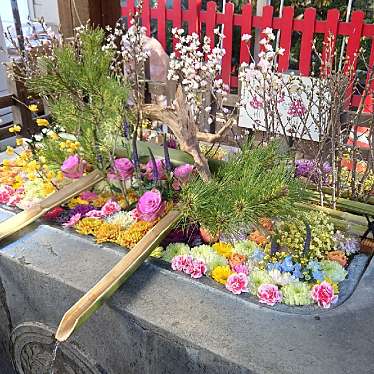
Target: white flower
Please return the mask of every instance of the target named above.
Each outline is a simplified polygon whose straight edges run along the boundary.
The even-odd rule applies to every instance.
[[[242,37],[242,41],[247,42],[253,37],[249,34],[243,34]]]
[[[285,49],[283,48],[279,48],[277,51],[278,54],[280,55],[284,55],[285,51]]]

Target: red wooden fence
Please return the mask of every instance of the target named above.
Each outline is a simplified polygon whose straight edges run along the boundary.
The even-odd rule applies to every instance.
[[[262,16],[253,15],[253,10],[250,4],[243,5],[241,14],[234,14],[234,4],[230,3],[226,4],[224,13],[218,12],[216,3],[212,1],[208,2],[206,11],[201,9],[201,0],[189,0],[189,9],[182,9],[181,0],[173,0],[173,7],[170,9],[166,7],[166,0],[159,0],[157,8],[151,7],[151,0],[143,0],[143,9],[142,22],[150,34],[151,20],[157,20],[157,38],[166,50],[167,40],[167,21],[171,21],[174,27],[181,28],[185,22],[187,24],[189,33],[201,31],[202,24],[205,24],[206,35],[210,37],[213,43],[214,37],[214,28],[218,25],[224,25],[224,32],[226,36],[223,46],[226,50],[222,70],[222,77],[225,83],[236,89],[238,85],[238,77],[232,74],[232,54],[233,30],[235,26],[240,27],[241,34],[250,34],[253,28],[260,30],[269,27],[275,30],[280,30],[279,46],[285,49],[284,55],[279,57],[278,69],[282,72],[289,69],[292,32],[297,32],[301,34],[301,43],[299,59],[299,71],[301,75],[307,76],[311,73],[312,57],[312,44],[315,36],[322,33],[325,43],[330,34],[334,34],[334,41],[339,36],[347,36],[346,56],[356,67],[357,61],[354,57],[360,48],[363,37],[371,39],[371,49],[368,63],[370,67],[374,68],[374,24],[368,24],[364,22],[365,14],[361,11],[354,11],[349,22],[340,21],[340,13],[338,9],[329,9],[326,20],[316,20],[316,8],[306,8],[303,19],[294,19],[294,7],[285,7],[281,17],[274,16],[274,10],[272,6],[264,6]],[[134,13],[135,0],[127,0],[122,7],[122,16],[129,19],[129,15]],[[241,41],[240,50],[240,62],[248,62],[249,56],[247,47]],[[360,101],[360,95],[353,95],[351,104],[356,107]],[[374,91],[374,80],[371,84]]]

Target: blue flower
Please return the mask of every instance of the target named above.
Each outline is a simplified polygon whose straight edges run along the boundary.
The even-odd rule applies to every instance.
[[[292,272],[294,268],[294,265],[292,261],[292,257],[291,256],[286,256],[281,264],[281,270],[284,272]]]
[[[268,271],[274,270],[275,269],[281,271],[282,271],[281,268],[281,264],[278,262],[274,262],[276,263],[268,263],[267,268]]]
[[[300,263],[295,263],[294,266],[293,273],[292,271],[292,276],[296,279],[303,278],[303,275],[301,271],[302,267]]]
[[[265,255],[265,253],[261,250],[257,248],[256,248],[253,253],[251,257],[254,260],[258,262],[262,261]]]
[[[324,279],[324,275],[322,271],[318,270],[314,270],[312,273],[313,278],[318,281],[323,281]]]

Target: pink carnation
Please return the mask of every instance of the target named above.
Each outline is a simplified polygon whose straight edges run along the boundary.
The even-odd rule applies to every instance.
[[[98,197],[96,193],[94,192],[89,191],[85,191],[80,194],[80,198],[87,201],[92,201],[96,199]]]
[[[242,273],[234,273],[228,277],[226,284],[226,288],[230,291],[235,294],[240,294],[244,292],[248,292],[248,287],[247,289],[248,284],[248,280],[246,274]]]
[[[234,272],[239,273],[243,273],[248,276],[249,274],[249,270],[247,265],[243,264],[238,264],[233,267]]]
[[[281,302],[282,298],[282,294],[279,290],[277,286],[272,284],[261,284],[263,285],[259,286],[257,295],[260,303],[263,303],[268,305],[273,306],[277,303]]]
[[[5,185],[0,188],[0,203],[3,204],[8,204],[11,198],[15,193],[15,191],[11,186]]]
[[[191,256],[184,255],[181,255],[173,257],[171,264],[172,269],[176,271],[183,272],[184,272],[191,267],[192,267],[193,259]]]
[[[62,225],[65,227],[71,227],[75,225],[81,218],[81,214],[79,213],[78,213],[74,215],[69,219],[70,220]]]
[[[143,194],[139,199],[136,208],[136,213],[131,214],[141,220],[149,222],[153,221],[162,215],[165,209],[165,204],[162,200],[161,193],[156,189],[151,190],[153,191],[148,191]]]
[[[188,269],[189,270],[189,274],[190,274],[192,278],[199,278],[206,274],[207,268],[204,262],[198,259],[195,260],[193,260],[192,265],[193,266]]]
[[[86,161],[79,159],[81,158],[77,155],[71,155],[64,161],[62,167],[61,165],[61,170],[64,176],[71,179],[77,179],[81,177],[85,171],[87,165]]]
[[[158,175],[158,179],[161,180],[166,179],[166,171],[165,167],[164,162],[163,160],[156,160],[156,166]],[[154,179],[153,172],[153,164],[152,160],[149,160],[146,165],[145,175],[148,180],[152,180]]]
[[[95,209],[90,211],[85,214],[85,217],[96,218],[102,218],[103,214],[102,214],[101,210],[97,210]]]
[[[114,160],[114,161],[112,169],[108,174],[108,179],[111,180],[121,180],[123,181],[131,178],[133,174],[134,170],[134,166],[132,162],[129,159],[125,158],[121,158]]]
[[[175,169],[173,174],[174,178],[172,185],[173,189],[175,190],[179,190],[183,184],[185,184],[189,179],[193,170],[193,166],[189,164],[185,164],[180,166]]]
[[[334,290],[331,284],[325,281],[324,281],[320,284],[318,284],[314,285],[311,291],[311,295],[314,301],[316,301],[320,307],[324,308],[328,308],[332,305],[331,304],[336,302],[338,298],[338,296],[334,294]]]
[[[120,205],[116,202],[110,199],[110,200],[107,201],[101,209],[101,215],[105,217],[108,216],[112,215],[115,213],[119,212],[121,209]]]

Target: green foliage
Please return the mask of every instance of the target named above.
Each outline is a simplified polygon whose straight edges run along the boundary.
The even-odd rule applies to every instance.
[[[184,216],[198,222],[213,234],[222,232],[226,234],[234,234],[244,227],[257,223],[258,219],[262,217],[283,217],[289,215],[295,210],[294,203],[301,200],[304,196],[304,190],[300,182],[294,178],[294,171],[288,159],[280,155],[279,145],[274,142],[267,146],[253,149],[248,145],[243,148],[241,152],[231,156],[229,160],[219,169],[212,179],[207,182],[197,178],[193,179],[181,192],[180,208]]]
[[[46,99],[53,118],[53,130],[58,133],[63,141],[66,137],[66,133],[73,136],[81,145],[78,153],[87,161],[95,166],[103,169],[107,167],[109,162],[111,149],[108,145],[115,138],[122,133],[122,125],[126,114],[125,105],[128,94],[128,88],[121,80],[111,73],[110,69],[115,52],[111,49],[102,49],[105,35],[102,29],[94,29],[87,26],[75,38],[73,43],[65,43],[53,49],[51,56],[42,56],[38,60],[37,74],[28,81],[28,85],[31,90]],[[61,157],[67,156],[58,151],[59,141],[51,142],[43,148],[43,156],[53,163],[61,163]]]

